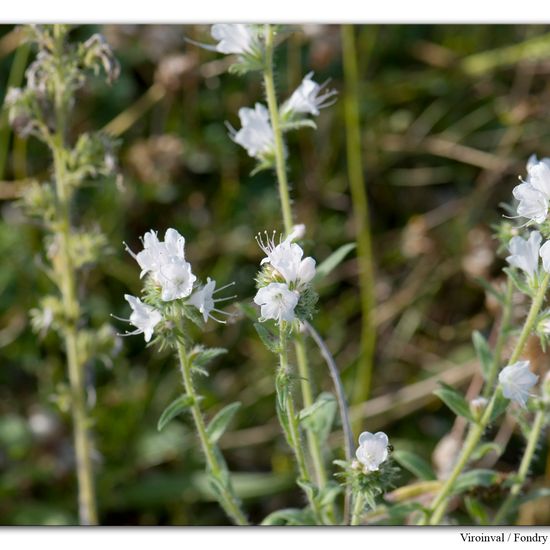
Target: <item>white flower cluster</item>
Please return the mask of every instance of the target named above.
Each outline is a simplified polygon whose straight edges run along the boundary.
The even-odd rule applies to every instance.
[[[230,127],[230,137],[245,149],[250,156],[262,160],[273,153],[275,145],[273,129],[268,110],[262,103],[256,103],[254,109],[245,107],[239,110],[239,116],[242,128],[238,131]],[[294,118],[298,116],[310,114],[316,116],[320,115],[320,110],[333,104],[333,97],[338,93],[334,90],[323,91],[325,84],[320,85],[312,80],[313,73],[307,73],[302,82],[287,101],[281,106],[281,113],[282,117]]]
[[[230,285],[215,290],[216,283],[208,277],[206,285],[194,288],[197,277],[192,273],[191,264],[185,260],[185,239],[177,230],[170,228],[165,232],[164,241],[160,241],[156,231],[149,231],[141,239],[144,248],[137,254],[133,253],[126,244],[126,249],[138,263],[141,269],[140,279],[148,275],[160,289],[160,298],[162,302],[171,302],[175,300],[184,300],[182,305],[189,305],[195,307],[202,315],[205,322],[210,318],[220,322],[224,322],[212,316],[212,312],[228,315],[215,307],[216,302],[222,301],[230,298],[214,299],[214,294]],[[121,319],[132,324],[137,330],[126,334],[131,335],[144,333],[145,341],[150,341],[155,327],[163,318],[161,311],[153,306],[144,303],[138,298],[131,295],[124,295],[133,310],[129,319]]]
[[[211,36],[218,42],[215,48],[218,52],[225,54],[237,54],[242,55],[249,54],[253,54],[258,38],[258,32],[254,26],[246,24],[214,24],[211,28]]]
[[[303,258],[304,253],[301,247],[292,241],[303,232],[303,226],[297,226],[291,235],[281,242],[275,245],[275,234],[270,237],[265,233],[265,239],[260,236],[256,239],[266,255],[260,265],[269,266],[274,270],[275,276],[281,278],[285,282],[270,282],[259,289],[254,299],[255,303],[261,307],[261,321],[269,319],[277,320],[280,324],[284,321],[290,322],[295,319],[295,310],[301,295],[308,287],[315,275],[315,260],[310,257]]]
[[[541,247],[542,237],[539,231],[532,231],[527,240],[517,235],[510,240],[508,247],[511,254],[506,259],[511,266],[519,269],[525,273],[531,282],[535,280],[539,272],[539,256],[542,260],[543,268],[545,272],[550,272],[550,241],[546,241]]]

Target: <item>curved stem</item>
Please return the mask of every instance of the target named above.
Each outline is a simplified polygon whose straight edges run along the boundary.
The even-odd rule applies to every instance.
[[[512,486],[510,492],[498,511],[493,521],[493,525],[499,525],[506,521],[509,512],[516,500],[525,482],[533,459],[537,444],[543,429],[545,422],[546,411],[540,409],[535,416],[524,454],[521,461],[516,480]]]
[[[464,443],[462,451],[449,477],[432,503],[427,516],[423,521],[436,526],[445,514],[448,497],[456,480],[468,462],[489,423],[499,390],[497,387],[480,421],[476,424],[472,424],[468,435]],[[515,347],[508,362],[512,364],[518,360],[523,352],[527,340],[533,329],[540,310],[544,302],[545,296],[550,280],[550,274],[546,273],[535,296]]]
[[[224,476],[226,470],[220,462],[217,450],[210,440],[207,433],[206,427],[199,404],[199,399],[193,383],[191,370],[192,366],[185,347],[182,342],[178,341],[177,346],[178,355],[183,384],[187,395],[192,398],[191,411],[197,432],[210,474],[219,482],[217,486],[221,492],[216,494],[221,505],[229,517],[238,525],[248,525],[248,521],[241,509],[240,503],[232,488],[228,475]]]
[[[273,59],[274,39],[274,31],[272,25],[266,23],[265,28],[265,69],[263,73],[266,97],[272,127],[274,136],[275,154],[275,162],[277,178],[285,231],[287,235],[291,233],[293,227],[291,203],[286,168],[283,138],[280,125],[279,112],[274,81]]]

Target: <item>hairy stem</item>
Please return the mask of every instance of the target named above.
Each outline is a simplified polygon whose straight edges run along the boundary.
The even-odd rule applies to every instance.
[[[269,113],[274,136],[275,148],[275,165],[284,224],[284,228],[287,235],[291,233],[293,227],[291,203],[286,167],[283,138],[280,123],[279,112],[275,88],[273,64],[274,32],[272,25],[265,24],[265,69],[263,73],[265,90]]]
[[[512,279],[508,275],[505,298],[501,321],[493,355],[493,360],[489,374],[483,390],[483,396],[488,397],[495,383],[501,361],[502,351],[504,345],[506,341],[512,310],[512,301],[514,285]]]
[[[448,497],[456,480],[469,461],[487,426],[489,424],[499,388],[497,386],[481,419],[478,423],[472,424],[461,453],[450,475],[435,498],[430,506],[428,516],[422,520],[432,525],[438,525],[446,511]],[[530,309],[515,347],[508,362],[512,364],[518,360],[522,353],[528,338],[534,327],[538,315],[543,304],[550,279],[550,274],[545,274],[531,305]]]
[[[236,525],[248,525],[248,521],[241,508],[240,501],[233,491],[228,474],[221,462],[219,452],[208,436],[206,427],[202,413],[199,404],[199,397],[195,389],[192,378],[192,365],[185,347],[181,341],[178,341],[177,347],[180,369],[183,383],[186,394],[192,399],[191,410],[196,429],[205,458],[207,463],[208,471],[218,482],[217,486],[220,490],[216,494],[220,504],[226,513]]]
[[[370,393],[375,345],[375,329],[373,316],[375,300],[374,287],[374,273],[368,200],[363,173],[360,125],[357,56],[355,44],[354,27],[350,25],[343,25],[341,30],[343,57],[345,90],[344,99],[346,143],[349,184],[352,198],[354,219],[357,243],[357,256],[362,322],[360,341],[360,349],[351,404],[358,404],[368,399]],[[355,430],[360,431],[361,427],[358,420]]]
[[[493,525],[500,525],[507,520],[510,509],[514,504],[525,482],[534,456],[535,450],[545,424],[545,419],[547,412],[543,410],[539,410],[536,414],[533,423],[529,436],[524,454],[515,480],[511,488],[510,492],[498,511],[493,521]]]
[[[64,96],[63,83],[60,76],[56,81],[55,97],[56,125],[56,132],[52,137],[50,145],[54,161],[54,174],[57,200],[56,225],[56,242],[58,246],[58,254],[54,263],[54,268],[58,276],[65,319],[63,330],[71,394],[71,406],[78,486],[79,516],[81,525],[97,525],[97,515],[91,456],[92,448],[89,431],[90,422],[86,405],[86,395],[84,369],[78,346],[78,325],[81,315],[76,290],[76,271],[70,249],[70,193],[68,187],[65,159],[65,139],[67,112],[68,108]],[[64,33],[56,26],[56,49],[58,64],[63,62]]]
[[[312,485],[312,481],[308,469],[301,441],[298,418],[290,385],[290,368],[288,363],[286,330],[284,326],[280,326],[279,331],[279,371],[277,374],[278,380],[281,381],[277,386],[277,397],[281,423],[289,445],[294,453],[298,469],[300,480],[307,485]],[[321,524],[323,523],[320,507],[316,499],[311,492],[306,490],[305,492],[317,522]]]
[[[273,54],[274,46],[274,30],[272,25],[265,24],[265,69],[263,73],[266,97],[275,143],[275,157],[276,173],[285,232],[288,236],[293,230],[293,220],[284,149],[283,135],[280,124],[280,119],[274,80]],[[300,335],[296,333],[295,340],[295,349],[298,367],[301,380],[302,399],[305,407],[314,403],[311,379],[311,374],[303,341]],[[323,459],[320,443],[316,434],[309,430],[306,435],[316,477],[319,487],[326,485],[327,475]]]
[[[351,525],[354,526],[360,525],[362,517],[364,512],[365,504],[365,497],[360,493],[355,494],[353,509],[351,519]]]

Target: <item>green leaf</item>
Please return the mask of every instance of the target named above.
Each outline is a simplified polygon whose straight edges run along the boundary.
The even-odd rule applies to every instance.
[[[311,513],[308,509],[287,508],[287,509],[278,510],[268,515],[261,523],[261,525],[290,525],[294,526],[309,525],[316,525]]]
[[[484,288],[487,292],[497,299],[500,304],[504,304],[505,300],[505,295],[502,293],[497,291],[489,281],[483,277],[479,276],[480,277],[473,277],[474,281]]]
[[[254,326],[261,340],[270,352],[277,354],[279,353],[279,339],[274,335],[262,324],[258,322],[254,322]]]
[[[348,243],[340,247],[335,251],[319,265],[317,267],[314,281],[317,282],[327,277],[345,258],[352,250],[356,248],[356,243]]]
[[[473,520],[479,525],[489,525],[489,518],[487,512],[485,508],[480,501],[470,496],[466,496],[464,500],[465,506],[468,513]]]
[[[337,410],[337,403],[335,397],[331,394],[323,391],[312,405],[302,410],[299,414],[299,420],[305,429],[312,431],[318,436],[320,443],[324,443],[329,436]]]
[[[503,270],[511,279],[517,288],[523,293],[529,296],[532,296],[533,292],[530,288],[528,284],[521,278],[516,270],[511,268],[503,268]]]
[[[493,363],[493,355],[491,351],[487,341],[482,334],[478,331],[474,331],[472,336],[473,342],[474,347],[477,355],[480,362],[481,373],[484,379],[488,380],[489,376]]]
[[[404,450],[397,450],[392,453],[392,457],[404,468],[408,470],[421,480],[435,480],[436,477],[429,463],[423,458],[412,452]]]
[[[498,482],[501,476],[496,472],[492,470],[482,469],[476,469],[467,472],[459,476],[454,485],[452,494],[459,494],[469,490],[480,486],[483,487],[488,487]]]
[[[499,444],[492,442],[488,442],[480,445],[475,449],[471,456],[471,460],[477,461],[483,457],[490,452],[495,452],[498,458],[502,454],[503,450]]]
[[[193,350],[192,355],[192,359],[193,367],[201,369],[207,366],[212,360],[221,355],[227,353],[227,350],[223,348],[206,348],[198,347]]]
[[[343,487],[339,484],[333,481],[328,481],[324,488],[319,491],[319,498],[318,498],[321,508],[326,507],[331,505],[339,494],[343,492]]]
[[[209,439],[212,443],[216,443],[224,433],[228,425],[237,411],[241,407],[241,402],[235,402],[225,407],[221,410],[213,417],[206,430]]]
[[[440,388],[435,390],[433,393],[439,397],[453,412],[459,416],[462,416],[473,422],[476,422],[465,399],[457,390],[446,384],[439,382],[443,386]]]
[[[172,402],[167,406],[161,415],[158,422],[157,427],[158,431],[161,431],[165,426],[171,420],[176,416],[193,405],[195,401],[194,398],[188,395],[183,395]]]
[[[536,490],[535,490],[522,497],[517,501],[518,505],[524,503],[542,498],[550,498],[550,488],[541,488]]]

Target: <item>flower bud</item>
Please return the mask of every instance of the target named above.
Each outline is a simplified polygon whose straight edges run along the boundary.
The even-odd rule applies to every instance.
[[[488,402],[486,398],[479,396],[470,401],[470,410],[473,416],[476,420],[480,420],[487,406]]]

